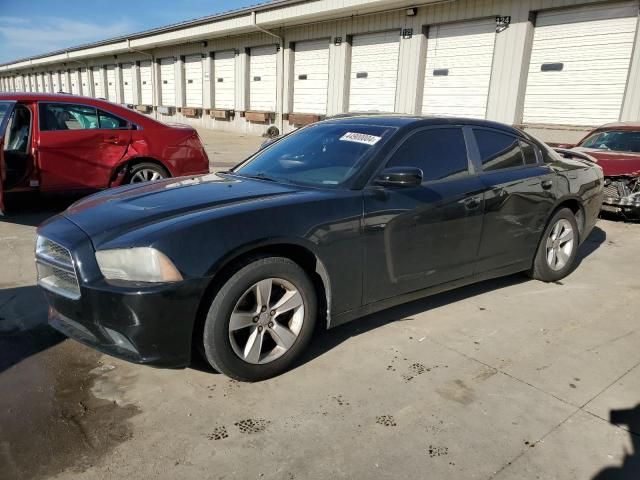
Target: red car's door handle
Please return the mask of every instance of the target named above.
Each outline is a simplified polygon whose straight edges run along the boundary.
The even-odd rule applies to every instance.
[[[109,136],[104,138],[104,143],[112,144],[114,145],[118,145],[120,144],[120,140],[119,137],[113,136]]]

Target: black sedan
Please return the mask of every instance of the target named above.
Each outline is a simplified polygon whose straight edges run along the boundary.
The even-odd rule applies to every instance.
[[[437,292],[520,271],[542,281],[558,281],[574,269],[578,246],[591,233],[603,199],[603,171],[589,162],[563,158],[538,140],[514,128],[485,121],[394,116],[356,116],[326,121],[301,129],[269,145],[229,172],[118,188],[80,201],[39,228],[36,253],[39,281],[50,303],[50,323],[65,334],[109,354],[135,362],[168,367],[184,367],[190,363],[193,350],[199,350],[215,369],[239,380],[256,381],[277,375],[287,369],[308,345],[317,321],[333,327],[370,313]]]

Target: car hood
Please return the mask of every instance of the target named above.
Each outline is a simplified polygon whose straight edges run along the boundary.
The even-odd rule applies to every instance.
[[[613,152],[581,147],[575,147],[574,150],[586,153],[597,159],[598,165],[603,168],[604,177],[631,175],[635,176],[640,175],[640,154],[624,152]]]
[[[188,213],[214,209],[241,203],[260,201],[271,197],[295,194],[303,189],[297,187],[271,182],[224,175],[211,174],[197,177],[186,177],[136,185],[130,185],[102,192],[78,201],[66,210],[63,215],[78,226],[93,239],[95,245],[126,232]]]

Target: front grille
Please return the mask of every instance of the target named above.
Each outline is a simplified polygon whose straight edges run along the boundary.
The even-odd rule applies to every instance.
[[[618,182],[613,182],[611,183],[610,183],[604,187],[604,196],[610,199],[619,199],[620,197],[618,186]]]
[[[38,275],[38,284],[47,290],[65,297],[75,300],[79,299],[81,295],[77,276],[73,260],[70,251],[64,247],[42,236],[38,236],[36,247],[36,263]]]

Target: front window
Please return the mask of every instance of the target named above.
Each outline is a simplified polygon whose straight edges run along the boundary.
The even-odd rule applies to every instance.
[[[14,103],[12,102],[0,102],[0,125],[2,125],[7,121],[10,114],[13,108]]]
[[[586,148],[608,151],[640,153],[640,132],[628,131],[605,131],[596,133],[587,138],[580,146]]]
[[[234,170],[234,174],[277,181],[315,186],[335,187],[344,184],[357,173],[376,150],[395,132],[394,128],[379,126],[352,124],[336,124],[327,123],[310,126],[293,133],[258,153]]]

